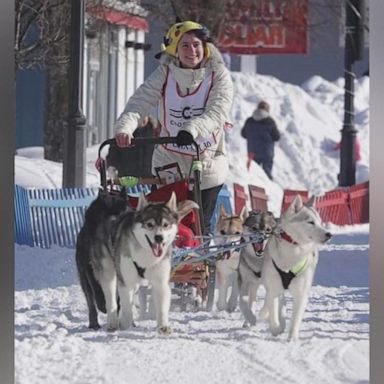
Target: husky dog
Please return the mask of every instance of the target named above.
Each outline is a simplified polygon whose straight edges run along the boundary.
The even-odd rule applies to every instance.
[[[274,231],[277,225],[277,221],[271,212],[263,212],[259,210],[250,212],[244,223],[244,233],[259,235],[259,241],[246,245],[241,251],[238,272],[238,284],[240,293],[239,302],[240,309],[245,319],[244,327],[248,327],[256,324],[256,317],[252,311],[252,304],[255,300],[257,291],[261,283],[261,272],[264,259],[264,251],[267,241]]]
[[[120,193],[110,193],[100,190],[98,196],[87,209],[83,226],[78,235],[76,245],[76,261],[80,284],[85,296],[87,302],[89,314],[89,328],[96,330],[100,328],[98,321],[97,309],[106,314],[105,300],[102,289],[95,277],[94,267],[100,268],[100,260],[106,257],[111,257],[112,248],[111,235],[113,227],[117,217],[127,209],[127,203],[126,190],[124,187]]]
[[[171,293],[169,284],[171,265],[172,244],[176,236],[180,220],[194,208],[199,208],[195,202],[188,200],[176,204],[176,196],[173,192],[171,197],[167,203],[148,203],[143,193],[139,198],[138,205],[135,212],[127,212],[119,216],[116,226],[116,232],[113,239],[114,249],[113,258],[107,257],[102,258],[99,262],[102,267],[95,276],[102,287],[105,297],[107,314],[107,328],[112,331],[119,327],[124,330],[134,325],[133,318],[133,296],[142,280],[147,280],[152,286],[158,329],[161,334],[169,334],[171,330],[168,323],[168,315],[170,307]],[[116,297],[116,286],[120,300],[120,319],[118,315]]]
[[[236,309],[238,297],[237,270],[239,262],[240,249],[232,249],[219,254],[216,263],[216,286],[218,289],[218,296],[217,309],[231,312]],[[243,228],[243,223],[247,212],[245,206],[239,216],[232,216],[227,213],[223,205],[220,205],[220,212],[215,232],[215,244],[220,245],[240,242],[242,238]],[[228,291],[231,287],[231,294],[227,302]]]
[[[321,219],[314,207],[314,196],[304,205],[300,196],[297,195],[281,218],[277,230],[277,234],[272,236],[268,242],[265,252],[265,258],[262,271],[262,280],[266,290],[266,294],[264,306],[260,313],[262,319],[268,317],[270,332],[275,336],[281,334],[285,328],[285,318],[283,312],[283,299],[285,290],[289,291],[292,296],[292,316],[288,339],[293,341],[298,339],[299,330],[307,303],[318,259],[318,245],[325,243],[332,237],[331,233],[321,226]]]

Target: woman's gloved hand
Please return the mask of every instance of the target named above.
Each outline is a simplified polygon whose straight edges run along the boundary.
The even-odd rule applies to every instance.
[[[126,133],[119,133],[115,135],[116,143],[118,147],[126,147],[130,146],[132,138],[132,136]]]
[[[103,159],[100,157],[99,156],[96,160],[95,165],[96,169],[100,172],[101,168],[104,163],[104,159]]]
[[[177,135],[176,137],[178,146],[191,145],[194,141],[194,139],[192,135],[188,131],[180,130]]]

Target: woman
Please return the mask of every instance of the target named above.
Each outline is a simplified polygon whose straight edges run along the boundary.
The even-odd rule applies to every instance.
[[[199,144],[203,168],[201,186],[205,233],[210,232],[210,220],[215,207],[217,196],[227,176],[228,162],[225,153],[224,126],[228,125],[233,96],[233,87],[230,75],[224,64],[221,54],[212,43],[207,29],[198,23],[191,21],[185,21],[173,25],[166,34],[162,52],[155,56],[160,59],[160,65],[135,92],[128,102],[115,127],[115,137],[118,145],[122,147],[128,146],[140,119],[150,113],[156,105],[158,109],[158,119],[161,125],[160,136],[177,136],[180,147],[175,145],[159,145],[155,148],[152,161],[152,172],[156,168],[176,161],[185,175],[189,175],[195,150],[190,146],[192,139]]]

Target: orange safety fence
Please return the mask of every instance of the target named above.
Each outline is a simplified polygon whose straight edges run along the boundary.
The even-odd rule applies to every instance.
[[[287,189],[283,191],[285,192],[284,193],[282,202],[281,213],[285,212],[288,207],[294,199],[297,194],[299,194],[305,204],[308,200],[309,199],[308,192],[309,191],[303,190],[291,190]]]
[[[246,195],[244,187],[239,184],[235,183],[233,184],[234,198],[234,202],[235,214],[239,216],[244,206],[246,206],[247,195]]]
[[[316,208],[324,222],[330,222],[339,225],[346,225],[368,223],[369,221],[369,182],[359,184],[349,187],[341,188],[326,192],[323,196],[317,196],[315,202]],[[283,199],[281,213],[285,212],[285,211],[293,200],[296,194],[301,194],[304,203],[308,200],[308,191],[284,190],[284,194]]]
[[[350,187],[349,200],[350,207],[351,213],[352,224],[369,223],[369,182],[366,182]]]
[[[248,187],[250,199],[251,207],[253,211],[259,210],[263,212],[269,211],[268,210],[268,197],[266,194],[265,189],[257,186],[251,185],[248,186]]]
[[[333,223],[337,225],[345,225],[351,223],[349,206],[348,201],[349,199],[348,192],[344,190],[334,190],[325,193],[325,195],[316,197],[315,204],[317,211],[318,211],[323,222],[329,222]]]

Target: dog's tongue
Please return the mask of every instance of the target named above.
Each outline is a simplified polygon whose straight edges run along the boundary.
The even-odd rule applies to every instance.
[[[163,252],[163,248],[162,248],[161,244],[156,243],[152,245],[152,249],[155,256],[157,257],[161,257]]]
[[[253,243],[253,247],[256,253],[262,253],[263,251],[263,242],[256,242],[258,243]]]

